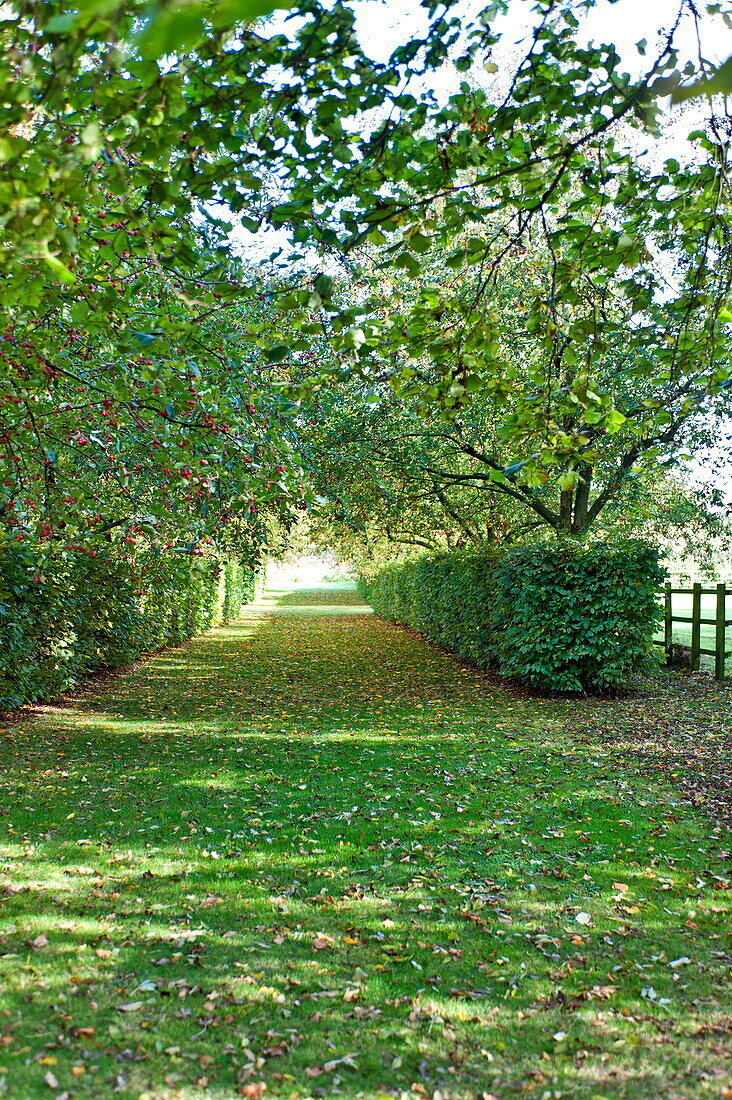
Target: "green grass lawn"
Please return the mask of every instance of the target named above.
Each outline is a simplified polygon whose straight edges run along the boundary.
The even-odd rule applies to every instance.
[[[0,822],[0,1091],[13,1098],[231,1100],[235,1097],[497,1098],[671,1100],[732,1097],[729,1069],[732,1046],[728,777],[724,762],[732,694],[727,686],[664,672],[626,700],[548,700],[528,696],[375,619],[351,589],[327,586],[320,592],[271,593],[239,622],[141,664],[5,727]]]

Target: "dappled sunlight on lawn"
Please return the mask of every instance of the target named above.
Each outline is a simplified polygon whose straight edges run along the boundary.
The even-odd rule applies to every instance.
[[[323,608],[328,607],[335,608],[347,606],[361,609],[365,612],[371,612],[370,606],[366,603],[354,585],[350,583],[344,583],[314,588],[300,587],[293,591],[276,592],[276,603],[280,607],[293,609],[297,608],[312,607]]]
[[[288,617],[299,616],[326,616],[339,615],[364,616],[373,615],[373,610],[366,605],[356,604],[329,604],[320,606],[314,605],[293,606],[287,605],[277,607],[273,609],[273,614],[280,614]]]
[[[308,614],[316,597],[308,591],[255,607],[238,623],[84,689],[9,730],[6,739],[0,842],[0,972],[0,1073],[12,1095],[191,1099],[253,1095],[265,1083],[265,1097],[450,1097],[562,1094],[566,1097],[718,1099],[726,1058],[729,879],[722,833],[692,811],[679,789],[648,768],[648,739],[636,767],[633,749],[589,737],[586,717],[605,713],[605,701],[544,700],[525,696],[339,601]]]

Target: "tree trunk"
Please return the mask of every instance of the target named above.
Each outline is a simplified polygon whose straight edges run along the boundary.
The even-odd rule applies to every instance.
[[[559,519],[558,531],[568,533],[572,533],[573,525],[573,512],[574,490],[570,489],[561,491],[560,496]]]
[[[572,524],[572,533],[580,538],[585,534],[589,525],[589,500],[593,469],[586,463],[577,469],[581,479],[576,486],[574,496],[574,508]]]

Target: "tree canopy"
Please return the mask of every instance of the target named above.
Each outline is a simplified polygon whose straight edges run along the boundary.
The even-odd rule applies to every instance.
[[[581,26],[591,0],[542,0],[534,6],[534,28],[517,59],[502,50],[500,21],[510,4],[499,0],[469,20],[459,3],[426,4],[427,28],[398,42],[387,60],[374,60],[359,39],[353,5],[302,0],[267,23],[268,0],[155,4],[109,0],[43,3],[10,0],[0,12],[3,49],[0,163],[3,366],[0,394],[1,486],[6,517],[15,530],[86,547],[98,539],[152,537],[193,550],[211,537],[251,537],[262,516],[292,512],[307,496],[293,413],[301,397],[348,380],[366,388],[387,384],[421,416],[443,422],[452,440],[466,423],[490,416],[496,446],[480,472],[508,496],[540,502],[548,484],[560,487],[555,528],[582,535],[593,508],[630,471],[674,450],[686,424],[724,396],[729,384],[730,256],[727,67],[680,55],[679,35],[702,18],[692,0],[682,0],[658,44],[637,46],[646,62],[641,76],[630,76],[614,44],[587,42]],[[638,145],[657,140],[665,96],[701,105],[685,153],[660,159]],[[253,234],[278,229],[289,241],[279,266],[244,264],[230,245],[232,223]],[[504,292],[527,257],[539,266],[509,309]],[[732,4],[716,3],[703,18],[731,25]],[[441,70],[459,75],[441,92],[432,77]],[[278,322],[261,302],[276,298]]]

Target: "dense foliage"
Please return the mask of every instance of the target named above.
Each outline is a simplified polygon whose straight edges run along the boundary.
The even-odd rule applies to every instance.
[[[252,15],[252,4],[202,5],[159,5],[86,0],[78,4],[4,4],[0,21],[2,112],[0,195],[4,212],[0,269],[3,291],[0,312],[0,509],[19,537],[86,548],[143,537],[155,545],[197,548],[209,541],[263,543],[267,516],[280,515],[302,497],[300,467],[287,433],[286,412],[290,403],[272,388],[272,370],[263,360],[255,371],[248,325],[257,329],[258,279],[225,247],[226,231],[206,203],[223,197],[212,151],[221,157],[221,124],[236,130],[237,111],[222,83],[235,87],[242,68],[248,69],[244,99],[257,83],[249,55],[220,46],[239,16]],[[222,23],[214,33],[202,21],[205,9]],[[177,48],[181,56],[157,61],[160,54]],[[243,144],[238,130],[223,143]],[[235,210],[232,181],[225,198]],[[242,302],[251,306],[243,323]]]
[[[652,640],[659,616],[655,595],[663,577],[655,550],[639,542],[615,547],[597,544],[581,549],[574,546],[534,546],[483,554],[447,554],[421,557],[386,569],[361,582],[362,592],[377,612],[391,621],[410,625],[434,642],[483,667],[497,668],[498,672],[542,691],[582,692],[619,690],[627,686],[629,676],[650,666],[653,660]]]
[[[492,405],[476,402],[450,422],[424,421],[406,399],[382,387],[369,389],[355,383],[311,397],[298,424],[302,455],[320,501],[310,511],[312,531],[363,570],[416,551],[437,552],[535,542],[538,538],[563,534],[562,501],[565,494],[558,475],[533,488],[504,483],[491,475],[490,464],[511,458],[499,439],[500,422]],[[660,545],[665,552],[681,546],[703,558],[713,537],[725,531],[723,502],[711,488],[695,492],[666,462],[640,468],[625,460],[635,438],[631,427],[598,441],[588,491],[587,526],[582,534],[605,540],[637,536]],[[701,440],[710,427],[699,418],[694,436]]]
[[[28,702],[52,697],[73,684],[85,671],[127,665],[141,654],[182,641],[237,616],[242,605],[254,595],[257,572],[231,558],[219,560],[213,557],[192,560],[182,555],[162,555],[153,549],[133,556],[69,554],[55,560],[52,572],[43,551],[9,540],[0,549],[0,711]]]
[[[539,0],[523,56],[509,56],[500,28],[509,0],[496,0],[473,18],[457,3],[427,4],[423,29],[396,40],[390,57],[376,61],[360,41],[356,11],[348,4],[301,0],[273,24],[251,24],[273,5],[245,0],[211,3],[12,0],[2,6],[0,197],[3,207],[0,414],[0,502],[19,533],[95,544],[144,524],[151,538],[192,546],[265,509],[282,513],[303,498],[302,477],[286,416],[291,407],[263,363],[283,366],[295,397],[341,377],[387,380],[422,413],[454,418],[476,403],[490,408],[501,446],[481,453],[479,474],[541,509],[535,490],[559,484],[558,526],[581,535],[590,518],[598,442],[624,431],[615,473],[652,462],[678,438],[679,425],[723,392],[729,381],[729,188],[722,71],[678,52],[683,33],[731,20],[729,2],[713,4],[702,18],[693,0],[681,0],[672,22],[656,44],[638,43],[641,76],[630,76],[614,45],[587,43],[581,17],[596,4]],[[282,331],[256,312],[263,274],[238,262],[228,235],[234,221],[252,234],[274,228],[286,242],[280,302],[290,319]],[[663,161],[639,155],[640,142],[658,138],[663,97],[679,85],[702,100],[686,153]],[[534,255],[541,256],[542,274],[510,316],[495,307],[496,293]],[[515,320],[531,346],[519,373],[512,350]],[[228,309],[233,302],[253,306],[238,330]],[[333,349],[326,363],[312,359],[315,336]],[[433,90],[432,73],[449,71],[443,91]],[[614,492],[614,478],[603,474],[599,495]],[[617,347],[624,358],[608,372],[607,355]],[[344,298],[335,291],[343,275],[353,286]],[[451,278],[434,278],[436,256]]]

